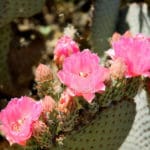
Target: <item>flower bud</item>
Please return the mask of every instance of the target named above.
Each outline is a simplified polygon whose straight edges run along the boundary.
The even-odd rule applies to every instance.
[[[43,64],[38,64],[40,65],[36,68],[35,73],[35,80],[38,82],[43,82],[49,80],[51,80],[53,76],[51,71],[49,67]]]
[[[70,56],[72,54],[80,51],[79,48],[78,44],[74,41],[73,41],[71,37],[64,35],[66,36],[64,36],[58,40],[58,41],[54,50],[54,59],[56,62],[56,63],[61,65],[66,57]]]

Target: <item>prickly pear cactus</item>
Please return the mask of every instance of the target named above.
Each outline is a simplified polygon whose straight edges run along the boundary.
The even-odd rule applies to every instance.
[[[138,90],[139,87],[141,82],[140,83],[141,79],[142,78],[136,77],[138,78],[124,79],[113,81],[115,82],[110,85],[111,86],[106,87],[106,89],[105,93],[102,94],[97,97],[99,97],[98,100],[101,107],[106,107],[110,106],[112,102],[115,102],[120,101],[125,97],[130,98],[128,99],[133,99],[136,94],[137,94]]]
[[[133,149],[140,150],[149,150],[150,148],[150,108],[149,101],[146,92],[147,91],[141,90],[137,95],[135,98],[136,108],[136,114],[134,122],[129,134],[125,141],[120,148],[120,150],[135,150]]]
[[[1,90],[7,89],[7,91],[12,87],[11,83],[11,79],[9,75],[9,72],[7,62],[7,57],[9,49],[9,44],[11,40],[11,29],[10,25],[7,25],[7,26],[0,28],[0,34],[1,32],[0,41],[0,86],[1,84],[0,89]]]
[[[29,17],[41,11],[42,8],[45,1],[46,0],[36,0],[38,1],[32,0],[12,0],[14,1],[10,0],[0,0],[0,27],[1,27],[9,23],[15,19],[15,18],[22,17]]]
[[[62,145],[62,149],[67,150],[77,150],[75,149],[82,150],[99,150],[99,149],[103,150],[110,149],[114,150],[118,148],[122,143],[128,134],[133,122],[135,113],[135,105],[134,103],[127,100],[119,103],[103,110],[102,111],[90,124],[85,127],[82,128],[77,131],[72,132],[70,135],[66,136],[64,140],[64,144]]]
[[[95,3],[94,15],[93,20],[92,31],[91,38],[93,47],[96,52],[100,54],[103,54],[103,51],[109,48],[109,43],[108,41],[109,39],[112,35],[115,29],[115,27],[119,10],[120,2],[120,0],[107,1],[105,0],[96,0]]]
[[[126,32],[125,31],[130,29],[130,30],[133,35],[138,33],[142,33],[149,36],[150,34],[149,26],[150,22],[149,11],[148,1],[147,3],[132,3],[129,5],[125,5],[124,7],[120,9],[117,25],[117,32],[122,33]]]
[[[1,32],[0,41],[0,91],[2,91],[4,93],[13,95],[15,92],[14,87],[12,86],[7,59],[8,54],[10,47],[10,42],[12,39],[11,32],[11,26],[10,22],[19,17],[29,17],[39,12],[42,8],[44,4],[45,0],[36,0],[38,1],[30,0],[22,0],[24,1],[16,0],[0,0],[0,34]]]

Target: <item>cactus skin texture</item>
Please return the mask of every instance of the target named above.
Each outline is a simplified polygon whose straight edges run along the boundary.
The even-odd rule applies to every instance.
[[[107,87],[106,86],[106,91],[102,94],[97,96],[99,97],[98,100],[101,107],[109,107],[113,101],[114,102],[120,101],[126,97],[128,99],[133,99],[134,97],[137,93],[141,82],[140,83],[141,79],[142,78],[138,77],[134,78],[124,79],[113,81],[114,83],[111,85]]]
[[[136,96],[135,98],[136,108],[136,114],[135,119],[133,123],[133,125],[130,131],[128,136],[122,145],[119,150],[149,150],[150,148],[150,106],[146,91],[145,90],[141,90]]]
[[[64,145],[62,147],[63,150],[77,150],[75,149],[82,150],[107,150],[116,150],[122,143],[128,134],[133,122],[135,113],[135,104],[126,100],[126,101],[119,102],[119,103],[103,110],[102,111],[90,124],[85,127],[82,128],[77,131],[72,132],[70,135],[66,136],[63,142]]]
[[[0,0],[0,27],[1,27],[9,23],[15,19],[19,17],[28,17],[32,16],[37,13],[40,12],[42,8],[45,1],[45,0],[16,0]]]
[[[92,31],[91,38],[93,47],[95,51],[96,52],[101,55],[103,54],[104,50],[106,50],[110,47],[109,44],[108,40],[112,35],[115,29],[115,25],[117,20],[118,12],[119,12],[120,0],[114,0],[110,1],[104,0],[96,0],[95,3],[95,8],[93,20],[93,24],[91,29]]]
[[[10,92],[12,88],[11,79],[9,74],[9,70],[7,62],[7,57],[9,49],[9,44],[11,40],[11,29],[10,25],[6,25],[5,27],[0,28],[0,34],[1,32],[0,41],[0,91],[7,91],[7,92],[9,91]]]
[[[12,83],[10,74],[7,60],[8,58],[8,54],[10,47],[10,43],[12,39],[11,32],[11,22],[15,19],[19,17],[29,17],[41,11],[42,8],[44,4],[45,0],[36,0],[38,1],[32,0],[0,0],[0,34],[1,32],[0,41],[0,91],[5,94],[12,95],[17,95],[14,93],[17,93],[12,85]]]

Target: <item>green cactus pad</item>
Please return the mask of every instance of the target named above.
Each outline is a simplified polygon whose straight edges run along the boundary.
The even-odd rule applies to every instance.
[[[137,93],[140,85],[141,85],[142,81],[140,77],[134,77],[136,78],[131,78],[127,79],[127,85],[125,91],[125,95],[129,98],[133,99],[134,97]]]
[[[81,128],[79,131],[75,131],[65,137],[63,144],[64,144],[62,148],[64,150],[99,150],[114,150],[118,149],[128,134],[129,131],[133,122],[135,114],[135,106],[133,102],[126,101],[122,101],[116,105],[112,106],[109,108],[102,110],[102,112],[98,115],[96,119],[95,119],[89,124],[85,127]]]
[[[104,0],[96,0],[95,3],[94,15],[93,20],[92,30],[91,39],[94,50],[100,54],[104,54],[102,53],[109,48],[109,44],[108,40],[112,35],[115,29],[115,25],[117,20],[118,12],[119,12],[120,0],[110,0],[112,1]]]
[[[9,71],[7,63],[7,57],[9,49],[9,44],[11,40],[11,30],[10,25],[6,25],[5,27],[0,28],[0,35],[1,33],[0,40],[0,91],[5,91],[5,92],[9,90],[9,87],[10,89],[12,85],[11,84],[11,80],[9,75]]]
[[[45,1],[46,0],[35,0],[37,1],[33,0],[0,0],[0,27],[4,26],[4,25],[9,23],[15,19],[19,17],[29,17],[39,12],[42,8]]]
[[[143,90],[142,90],[136,95],[135,99],[136,105],[136,114],[134,122],[129,134],[122,146],[121,145],[120,150],[150,150],[150,106],[146,92]]]
[[[115,81],[114,82],[116,83],[113,83],[109,86],[107,86],[105,91],[104,93],[99,95],[98,101],[101,107],[106,107],[110,105],[112,101],[120,101],[123,97],[125,93],[124,94],[126,86],[126,81],[124,78],[123,80]]]

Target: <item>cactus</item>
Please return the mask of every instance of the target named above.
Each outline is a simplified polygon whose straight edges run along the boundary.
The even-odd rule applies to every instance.
[[[103,51],[108,49],[109,47],[109,39],[112,35],[115,29],[115,25],[117,20],[118,12],[119,12],[120,0],[107,1],[105,0],[96,0],[94,6],[95,4],[95,8],[93,20],[93,24],[91,30],[92,30],[91,37],[92,44],[95,51],[96,52],[101,55],[103,54]]]
[[[110,1],[100,0],[96,0],[94,4],[95,5],[94,14],[91,30],[92,31],[90,39],[93,47],[95,51],[96,52],[102,56],[103,52],[109,48],[109,39],[115,31],[116,31],[122,34],[126,31],[129,30],[133,33],[131,34],[143,33],[146,35],[150,35],[149,25],[150,23],[149,11],[148,7],[150,2],[145,0],[146,3],[130,3],[128,2],[133,2],[129,0],[125,1],[117,0]],[[123,4],[122,8],[120,6]],[[128,3],[129,5],[127,5],[127,1]]]
[[[0,67],[1,65],[0,72],[0,91],[1,91],[6,94],[12,95],[16,95],[13,93],[16,93],[14,89],[15,89],[11,81],[11,76],[9,70],[7,59],[8,54],[10,47],[10,43],[12,39],[11,32],[11,22],[15,19],[19,17],[29,17],[41,11],[43,5],[45,1],[46,0],[40,0],[36,1],[32,0],[22,0],[24,1],[16,0],[0,0],[0,31],[1,35],[0,40]]]
[[[15,19],[19,17],[28,17],[32,16],[37,13],[40,12],[45,1],[46,0],[37,0],[36,2],[33,0],[23,0],[21,1],[17,0],[11,1],[13,0],[0,0],[0,27],[4,26],[9,23]]]
[[[150,78],[146,79],[142,76],[149,74],[149,63],[144,66],[143,58],[139,60],[139,72],[134,72],[137,64],[133,67],[131,62],[130,66],[131,76],[124,75],[122,78],[116,79],[111,77],[106,79],[102,84],[104,88],[100,89],[99,85],[95,87],[95,79],[100,80],[100,76],[96,79],[96,73],[90,78],[91,72],[96,69],[91,65],[98,67],[90,62],[90,71],[88,71],[89,68],[80,69],[76,68],[75,76],[73,71],[73,66],[68,66],[71,64],[64,62],[70,70],[67,70],[67,74],[62,75],[69,78],[66,79],[76,86],[82,86],[79,82],[86,84],[80,89],[77,88],[77,93],[72,85],[70,88],[70,82],[65,83],[61,77],[61,79],[64,87],[56,92],[55,86],[57,87],[61,87],[61,83],[57,85],[50,80],[46,80],[46,82],[37,83],[38,94],[41,98],[46,95],[51,95],[56,101],[56,106],[51,110],[44,112],[42,109],[39,119],[42,123],[39,130],[35,130],[34,126],[32,126],[32,135],[25,140],[29,140],[24,150],[49,150],[47,149],[56,150],[100,150],[114,150],[118,149],[123,150],[142,149],[146,150],[150,149],[150,132],[149,125],[150,121],[149,92],[148,86],[144,83]],[[92,37],[94,45],[96,46],[96,51],[101,48],[100,55],[103,51],[108,45],[107,39],[112,34],[114,30],[120,2],[119,0],[112,1],[110,2],[102,0],[97,0],[95,7],[95,18],[92,29],[93,31]],[[10,9],[15,2],[7,1],[12,6],[8,9],[13,12],[12,15],[5,14],[10,20],[20,16],[20,14],[29,16],[33,13],[24,14],[23,11],[18,9],[14,10]],[[13,131],[18,133],[20,126],[24,124],[17,119],[17,123]],[[88,61],[84,56],[79,63],[81,66]],[[74,80],[69,75],[71,70],[71,76],[76,77],[77,85],[73,82]],[[60,93],[65,91],[66,95],[61,99]],[[96,95],[95,99],[89,99],[98,92],[104,92]],[[89,88],[87,82],[94,83],[89,86],[93,85],[93,89]],[[141,45],[148,49],[148,40],[145,41],[146,45]],[[105,16],[111,9],[110,18]],[[4,29],[5,33],[9,39],[10,37],[7,33],[9,30]],[[61,75],[59,73],[58,79],[55,73],[55,80],[56,82]],[[23,4],[26,6],[23,2],[18,2],[19,7]],[[6,83],[10,77],[5,75]],[[9,47],[9,42],[2,47]],[[48,101],[48,106],[50,106],[52,102]],[[39,104],[43,105],[42,99]],[[5,66],[6,74],[7,72],[7,66]],[[85,82],[85,78],[90,79]],[[5,35],[1,38],[6,39]],[[144,51],[142,54],[149,53]],[[126,63],[127,70],[128,68],[128,63]],[[96,59],[99,56],[94,55]],[[2,65],[4,66],[4,61],[2,61]],[[34,9],[38,11],[38,7]],[[105,25],[107,31],[104,30]],[[6,42],[2,42],[2,46]],[[106,23],[101,25],[101,22]],[[104,91],[105,86],[106,84],[106,90]],[[60,104],[62,107],[58,108]],[[105,69],[109,72],[108,68]],[[68,110],[65,111],[64,107]],[[19,142],[14,140],[13,142]],[[129,70],[125,71],[128,73]],[[103,39],[100,38],[101,35]]]
[[[138,150],[142,149],[145,150],[149,150],[150,148],[150,127],[150,107],[148,98],[145,90],[140,90],[140,91],[136,97],[135,96],[136,108],[136,114],[135,119],[133,123],[132,127],[129,133],[129,134],[124,142],[120,148],[120,150],[127,150],[125,149],[131,150],[135,149]]]
[[[101,149],[102,150],[111,149],[115,150],[116,149],[121,145],[128,133],[132,125],[134,119],[135,111],[135,106],[133,102],[130,102],[126,100],[127,101],[120,102],[117,104],[105,109],[99,114],[97,116],[90,124],[85,127],[81,128],[77,131],[70,133],[70,135],[66,136],[64,140],[64,150],[74,150],[79,149],[92,150],[97,150]]]
[[[0,40],[0,67],[1,65],[0,70],[0,91],[8,91],[6,92],[10,91],[8,92],[12,91],[12,87],[11,78],[9,72],[9,70],[7,62],[7,57],[9,49],[9,44],[11,40],[11,29],[10,25],[6,25],[5,27],[1,27],[0,30],[1,35]]]

